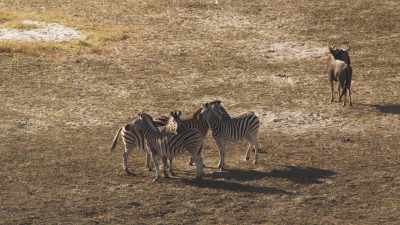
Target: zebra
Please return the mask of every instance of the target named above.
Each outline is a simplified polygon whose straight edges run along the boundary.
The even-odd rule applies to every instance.
[[[121,135],[124,144],[123,163],[123,169],[127,175],[135,175],[128,169],[128,158],[130,151],[136,147],[138,147],[140,151],[146,151],[146,166],[150,172],[152,169],[150,162],[150,157],[149,153],[145,148],[145,144],[144,135],[138,128],[138,123],[139,118],[135,118],[129,123],[122,127],[118,129],[113,139],[111,149],[111,153],[115,149],[118,139]],[[173,117],[161,116],[163,117],[159,117],[157,121],[154,121],[155,126],[162,132],[166,132],[177,133],[178,125]]]
[[[199,108],[198,110],[194,112],[191,118],[181,119],[182,113],[183,112],[179,111],[174,111],[169,114],[173,117],[174,117],[178,124],[178,128],[177,132],[179,133],[187,129],[198,129],[203,138],[205,138],[208,132],[209,128],[207,123],[204,119],[200,113],[201,113],[202,108]],[[193,160],[194,159],[190,158],[189,165],[192,166],[193,164]]]
[[[236,117],[228,117],[223,115],[223,112],[226,112],[220,101],[216,101],[204,104],[201,113],[207,122],[212,132],[212,135],[218,147],[220,160],[219,161],[218,167],[221,171],[224,170],[225,146],[226,142],[231,142],[236,143],[243,139],[247,140],[248,144],[248,148],[246,152],[245,159],[247,162],[249,159],[250,148],[253,148],[255,152],[255,157],[253,163],[255,164],[257,163],[258,155],[257,155],[259,148],[257,140],[257,136],[260,125],[259,119],[254,112],[250,112]]]
[[[139,120],[138,128],[143,134],[145,138],[151,158],[155,168],[155,177],[153,182],[159,180],[159,164],[158,162],[161,157],[164,169],[164,175],[166,178],[170,177],[166,170],[168,160],[172,161],[175,156],[185,150],[191,153],[191,155],[196,165],[196,179],[201,179],[203,175],[203,161],[200,153],[203,145],[203,138],[200,132],[196,129],[186,129],[179,133],[174,134],[168,133],[164,133],[155,127],[153,119],[151,116],[143,112],[138,114]]]
[[[206,137],[209,129],[209,127],[207,122],[203,117],[201,113],[202,109],[201,106],[198,110],[193,113],[192,118],[183,119],[181,118],[182,114],[182,111],[174,111],[170,113],[171,117],[172,115],[178,123],[179,124],[178,129],[178,133],[183,130],[186,129],[190,128],[194,129],[198,129],[204,138]],[[230,115],[226,112],[224,108],[221,108],[222,115],[225,117],[230,118]],[[209,103],[210,104],[220,103],[220,100],[216,100]],[[192,158],[190,158],[189,165],[192,166],[193,162]]]

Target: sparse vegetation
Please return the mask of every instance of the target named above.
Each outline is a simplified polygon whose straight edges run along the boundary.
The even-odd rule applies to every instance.
[[[240,1],[222,0],[216,5],[213,0],[157,1],[63,0],[0,0],[0,25],[28,19],[33,21],[56,22],[82,31],[87,39],[68,43],[42,43],[0,42],[0,194],[0,224],[322,224],[396,224],[400,215],[399,144],[400,134],[399,71],[400,3],[388,0],[321,1],[307,0],[268,0]],[[125,176],[121,166],[123,146],[118,144],[114,155],[108,151],[115,131],[142,110],[155,116],[177,110],[192,114],[202,103],[220,98],[232,116],[253,110],[261,120],[259,139],[262,149],[257,166],[240,160],[246,145],[228,145],[226,152],[227,172],[217,173],[218,153],[212,138],[208,137],[203,150],[206,175],[203,182],[192,182],[196,169],[187,166],[188,155],[174,160],[176,179],[161,179],[159,184],[151,184],[152,174],[144,168],[144,156],[134,152],[129,160],[130,167],[137,176]],[[318,50],[331,42],[339,45],[350,42],[353,73],[353,107],[342,107],[338,104],[329,104],[329,83],[326,77],[326,59]],[[278,57],[286,54],[292,57]]]
[[[30,30],[37,29],[39,25],[27,23],[23,23],[23,21],[14,21],[12,22],[7,22],[3,24],[0,28],[10,29],[23,30]]]
[[[116,42],[128,39],[130,37],[125,33],[127,29],[118,25],[114,26],[105,26],[97,25],[92,23],[86,24],[85,23],[70,19],[66,16],[64,18],[60,15],[53,13],[47,15],[43,14],[23,13],[19,14],[15,13],[11,13],[3,15],[0,19],[1,20],[7,21],[0,26],[0,28],[23,30],[29,30],[38,28],[37,24],[23,23],[23,19],[28,19],[35,18],[42,22],[64,22],[73,26],[76,26],[83,34],[85,38],[79,41],[70,41],[62,43],[48,42],[28,42],[20,41],[0,40],[0,52],[17,53],[21,53],[35,55],[47,55],[58,51],[62,51],[74,54],[84,51],[95,53],[99,53],[104,46],[105,45],[111,42]]]

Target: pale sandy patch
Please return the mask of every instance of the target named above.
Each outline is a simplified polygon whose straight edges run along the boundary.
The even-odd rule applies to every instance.
[[[37,26],[37,28],[26,30],[8,29],[6,28],[0,29],[0,40],[13,41],[23,41],[32,42],[36,41],[55,42],[59,42],[75,40],[84,38],[81,32],[72,28],[56,23],[47,23],[29,20],[25,20],[20,23],[27,25],[33,25]]]

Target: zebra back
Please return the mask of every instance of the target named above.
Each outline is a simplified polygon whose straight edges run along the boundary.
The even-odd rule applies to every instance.
[[[146,150],[145,149],[145,145],[144,134],[139,125],[139,118],[134,118],[131,122],[120,128],[114,138],[111,149],[112,151],[116,147],[116,143],[119,135],[121,134],[122,140],[127,148],[130,149],[137,147],[142,151]],[[154,121],[154,126],[158,128],[160,131],[168,133],[172,133],[172,134],[177,132],[177,124],[174,124],[170,118],[165,116],[161,116]]]
[[[145,142],[143,133],[138,129],[138,125],[137,123],[138,119],[137,118],[128,124],[123,127],[121,133],[122,139],[125,145],[128,149],[131,149],[137,146],[141,152],[145,150]]]
[[[237,117],[232,117],[230,118],[221,116],[220,113],[216,107],[223,108],[223,105],[212,105],[206,104],[203,112],[208,121],[213,136],[233,140],[238,140],[247,137],[257,135],[260,124],[259,118],[255,114],[254,112],[245,113]]]

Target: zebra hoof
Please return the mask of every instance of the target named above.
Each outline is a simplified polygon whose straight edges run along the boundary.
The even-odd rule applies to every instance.
[[[247,156],[245,157],[245,161],[249,161],[249,158],[251,157]]]
[[[153,183],[158,182],[159,178],[160,177],[157,177],[152,180]]]
[[[135,176],[135,174],[128,169],[125,169],[125,174],[128,176]]]
[[[254,160],[253,163],[255,165],[257,165],[258,161],[257,163],[257,160]]]

